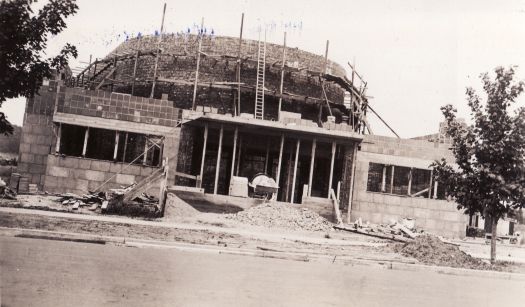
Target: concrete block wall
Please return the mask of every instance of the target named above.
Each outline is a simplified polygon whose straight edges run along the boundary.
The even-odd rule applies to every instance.
[[[406,217],[415,219],[416,227],[425,229],[425,231],[438,235],[449,237],[461,238],[465,236],[465,228],[468,223],[468,216],[457,210],[457,203],[441,200],[373,192],[367,192],[367,183],[369,163],[371,162],[395,165],[411,163],[413,167],[423,168],[428,166],[434,160],[446,157],[449,162],[453,159],[451,153],[446,151],[446,145],[442,144],[435,145],[427,141],[401,140],[386,137],[366,136],[365,141],[358,152],[351,212],[351,220],[353,221],[359,218],[372,223],[387,223],[391,220],[399,220]]]
[[[57,107],[57,112],[119,120],[172,127],[176,126],[181,117],[181,111],[173,106],[173,102],[166,100],[153,99],[134,96],[123,94],[97,90],[95,91],[76,88],[65,88],[61,87]]]
[[[47,156],[47,161],[44,190],[53,193],[62,193],[69,192],[82,195],[96,189],[105,181],[110,179],[108,182],[101,190],[105,191],[112,188],[120,188],[143,180],[158,168],[140,165],[129,165],[125,163],[104,161],[84,158],[72,157],[65,157],[58,155],[51,154]],[[152,195],[158,197],[160,182],[155,182],[147,192]]]
[[[40,190],[44,186],[47,156],[54,148],[56,138],[52,118],[56,96],[55,94],[58,83],[51,80],[48,86],[42,86],[37,94],[33,97],[27,99],[25,113],[20,141],[17,172],[23,176],[28,178],[30,183],[37,184]]]

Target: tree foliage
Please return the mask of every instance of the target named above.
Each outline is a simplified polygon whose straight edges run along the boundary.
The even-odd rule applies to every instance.
[[[20,96],[31,97],[36,93],[43,79],[52,77],[53,69],[59,69],[66,65],[70,56],[77,57],[77,49],[68,43],[63,47],[59,54],[53,57],[46,57],[45,52],[49,35],[58,35],[66,26],[65,19],[69,16],[75,14],[78,8],[74,0],[51,0],[47,3],[35,14],[32,7],[36,0],[0,0],[0,106],[9,98],[15,98]],[[13,129],[4,114],[0,111],[0,133],[11,134]]]
[[[511,106],[515,104],[517,98],[523,92],[525,85],[524,81],[514,82],[515,71],[513,67],[506,69],[499,67],[495,69],[495,80],[491,79],[488,73],[481,74],[481,78],[486,98],[484,103],[474,89],[470,88],[466,90],[468,105],[471,111],[472,125],[468,126],[460,124],[456,118],[456,111],[450,104],[441,108],[446,121],[448,125],[447,132],[452,139],[452,150],[456,160],[456,165],[450,165],[444,160],[434,162],[435,170],[438,182],[444,185],[449,196],[453,198],[458,205],[458,209],[463,209],[470,214],[479,213],[493,221],[493,235],[498,220],[507,214],[512,213],[514,209],[521,208],[525,202],[525,108],[521,107],[511,112]]]

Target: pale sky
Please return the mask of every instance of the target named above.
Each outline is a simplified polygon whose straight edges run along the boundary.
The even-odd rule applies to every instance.
[[[66,41],[76,45],[79,51],[79,58],[71,63],[71,67],[85,66],[82,62],[88,62],[90,54],[95,58],[103,57],[128,36],[133,37],[138,33],[151,34],[160,28],[163,2],[167,2],[165,32],[175,32],[195,27],[204,16],[205,27],[214,30],[216,35],[239,36],[241,13],[245,13],[243,38],[257,39],[259,25],[268,27],[268,42],[282,43],[283,32],[287,31],[287,45],[324,56],[326,40],[330,40],[329,57],[349,70],[346,62],[355,60],[358,72],[367,80],[371,106],[404,138],[435,133],[442,118],[439,107],[448,103],[455,104],[461,117],[469,117],[464,93],[466,86],[480,87],[479,73],[493,70],[497,66],[519,65],[517,76],[525,80],[525,1],[455,1],[389,0],[371,1],[349,0],[338,1],[284,0],[275,1],[231,0],[209,1],[173,1],[155,0],[143,1],[121,0],[80,0],[78,14],[66,20],[68,28],[49,42],[49,55],[55,54]],[[22,125],[25,98],[4,102],[2,109],[14,124]],[[371,113],[369,119],[375,134],[392,135]],[[519,102],[524,106],[525,97]]]

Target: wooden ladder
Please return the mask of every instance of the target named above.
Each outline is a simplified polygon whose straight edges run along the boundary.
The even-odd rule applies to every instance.
[[[266,45],[266,30],[265,33],[265,38],[263,43],[260,38],[260,33],[259,36],[258,46],[257,69],[256,93],[255,102],[255,119],[264,119],[264,93],[265,89],[264,85],[265,81],[265,67]]]

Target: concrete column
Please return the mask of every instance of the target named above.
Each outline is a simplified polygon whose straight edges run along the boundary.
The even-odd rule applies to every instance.
[[[200,173],[199,172],[200,179],[199,188],[201,188],[202,187],[203,175],[205,159],[206,149],[207,145],[208,131],[208,125],[206,122],[205,127],[204,134],[203,147],[201,160]]]
[[[291,191],[291,196],[290,203],[293,203],[294,201],[295,187],[297,171],[299,154],[300,148],[300,139],[297,139],[296,148],[295,160],[293,176]]]
[[[331,161],[330,165],[330,169],[329,180],[327,197],[330,198],[330,189],[332,189],[333,177],[333,172],[335,159],[336,147],[337,146],[335,141],[333,141],[332,144]],[[339,191],[338,194],[336,195],[339,195]]]
[[[59,123],[58,128],[57,139],[56,141],[55,152],[58,153],[60,152],[61,134],[62,130],[62,125],[63,124]]]
[[[214,194],[217,194],[218,183],[220,166],[220,162],[222,149],[223,131],[223,125],[221,125],[220,130],[219,139],[219,143],[217,155],[216,168],[215,177],[214,190]]]
[[[350,219],[353,201],[353,196],[355,177],[356,173],[357,159],[356,161],[357,155],[357,149],[358,149],[356,144],[355,143],[353,148],[352,165],[350,185],[350,186],[348,202],[347,219],[348,224],[350,224]]]
[[[82,153],[82,156],[85,157],[87,148],[87,144],[89,136],[89,127],[87,127],[85,133],[84,137],[84,141]]]
[[[115,137],[115,143],[113,159],[114,160],[116,161],[117,160],[117,156],[119,143],[119,136],[120,134],[117,130]]]
[[[309,173],[308,192],[308,196],[311,196],[312,184],[314,168],[315,161],[316,145],[316,140],[314,137],[312,144],[311,155],[310,168]]]

